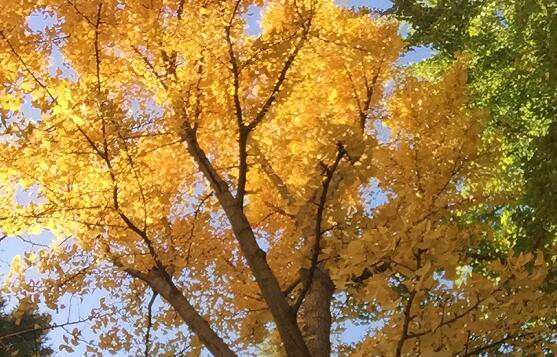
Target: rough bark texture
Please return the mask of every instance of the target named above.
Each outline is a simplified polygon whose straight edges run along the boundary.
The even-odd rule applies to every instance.
[[[334,290],[334,286],[327,272],[321,267],[316,267],[313,277],[313,281],[301,307],[298,316],[298,322],[304,339],[312,357],[328,357],[331,353],[330,335],[331,331],[331,312],[330,310],[332,297]]]

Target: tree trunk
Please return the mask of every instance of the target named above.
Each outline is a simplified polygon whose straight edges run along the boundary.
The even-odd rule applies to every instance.
[[[298,316],[298,322],[304,339],[312,357],[329,357],[331,353],[331,345],[330,341],[331,327],[331,313],[330,308],[334,289],[334,285],[328,274],[323,268],[318,266],[314,272],[313,281],[300,309]]]

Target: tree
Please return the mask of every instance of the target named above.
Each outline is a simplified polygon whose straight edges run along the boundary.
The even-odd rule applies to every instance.
[[[557,108],[557,97],[554,89],[557,84],[557,48],[551,45],[556,42],[557,26],[557,6],[552,1],[518,1],[514,0],[496,1],[487,0],[433,1],[396,0],[390,12],[410,23],[412,28],[408,41],[410,45],[430,45],[439,51],[435,57],[418,65],[416,71],[421,75],[430,76],[451,63],[459,53],[466,53],[470,63],[469,87],[472,94],[472,105],[490,110],[491,116],[485,136],[501,136],[506,173],[497,178],[497,184],[516,198],[507,205],[494,209],[496,216],[509,216],[505,228],[514,235],[512,247],[517,251],[528,251],[543,248],[549,257],[553,254],[557,240],[557,228],[554,209],[550,207],[556,200],[557,176],[554,172],[556,153],[554,142]],[[549,283],[555,287],[556,268]]]
[[[382,328],[354,347],[355,354],[428,355],[441,352],[468,355],[505,348],[516,351],[547,351],[555,321],[555,295],[541,290],[548,264],[538,250],[477,266],[474,255],[493,234],[489,222],[468,221],[467,212],[486,202],[506,200],[484,189],[496,173],[498,152],[479,140],[486,113],[470,108],[467,101],[465,60],[456,63],[436,82],[399,74],[393,64],[403,47],[395,21],[341,8],[326,0],[252,2],[248,1],[47,1],[3,4],[2,29],[4,136],[1,153],[4,194],[2,229],[7,235],[49,229],[59,237],[50,248],[14,260],[7,292],[55,307],[63,293],[86,294],[93,289],[105,289],[123,303],[115,305],[99,300],[99,310],[110,313],[124,309],[123,320],[135,319],[146,338],[134,336],[114,318],[98,317],[95,327],[110,329],[99,341],[98,349],[154,351],[149,339],[152,326],[187,325],[198,341],[215,355],[227,356],[253,349],[255,345],[276,346],[290,356],[329,356],[332,323],[365,315],[382,322]],[[255,5],[265,5],[260,36],[245,34],[245,15]],[[37,12],[55,20],[40,33],[27,30],[28,16]],[[10,198],[19,190],[32,187],[40,192],[30,203],[15,205]],[[30,121],[20,108],[25,100],[41,110],[40,120]],[[379,192],[387,196],[386,202],[374,208],[363,199]],[[152,316],[153,301],[159,294],[166,305]],[[48,55],[53,53],[63,65],[54,71]],[[390,131],[389,140],[378,140],[377,130]],[[157,352],[174,351],[174,344],[165,344]],[[39,280],[26,272],[35,267],[41,275]],[[392,94],[384,89],[394,80]],[[148,305],[148,318],[144,320],[144,305]]]
[[[4,310],[6,304],[4,300],[0,300],[0,336],[11,335],[0,340],[0,356],[47,356],[53,353],[51,348],[47,346],[47,336],[46,338],[47,329],[43,329],[48,325],[50,319],[48,315],[44,314],[40,314],[21,306],[12,313],[8,313]]]

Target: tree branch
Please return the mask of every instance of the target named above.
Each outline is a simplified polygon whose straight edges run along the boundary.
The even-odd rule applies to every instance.
[[[321,227],[326,208],[326,204],[329,187],[335,172],[339,165],[342,158],[346,155],[346,151],[341,143],[337,144],[338,152],[334,163],[329,167],[325,167],[326,177],[322,184],[322,190],[317,210],[314,236],[315,234],[315,240],[312,255],[311,265],[308,277],[304,282],[304,286],[293,307],[294,312],[297,313],[305,297],[310,290],[318,263],[318,259],[320,252],[320,245],[323,232]]]
[[[254,140],[250,144],[251,149],[253,150],[255,155],[259,158],[259,163],[264,173],[268,176],[271,181],[275,186],[277,190],[283,199],[287,201],[289,204],[293,204],[293,199],[288,190],[288,188],[285,183],[282,179],[276,172],[273,168],[270,163],[261,151],[258,145]]]
[[[461,318],[465,316],[471,312],[475,309],[482,303],[498,291],[501,290],[502,286],[506,283],[506,281],[501,284],[489,294],[483,298],[478,298],[476,302],[470,307],[459,314],[457,314],[450,319],[444,321],[440,323],[434,328],[427,330],[415,333],[409,334],[407,338],[415,338],[420,337],[429,333],[436,332],[440,328],[447,325],[451,324]]]
[[[380,74],[383,59],[381,59],[378,70],[372,79],[371,84],[368,84],[367,78],[364,75],[366,90],[366,98],[362,108],[359,113],[360,119],[360,127],[363,133],[365,129],[367,119],[371,105],[371,100],[375,91],[375,87]]]
[[[230,348],[216,333],[208,322],[199,314],[179,288],[169,279],[168,275],[155,268],[145,273],[127,266],[116,256],[112,254],[109,247],[105,246],[108,255],[113,264],[133,277],[142,281],[150,287],[155,292],[163,297],[175,310],[192,331],[196,334],[204,345],[213,355],[218,356],[232,357],[237,356]]]
[[[409,337],[409,324],[413,318],[411,314],[412,305],[414,301],[417,291],[410,291],[409,297],[404,309],[404,317],[401,337],[400,338],[397,344],[395,355],[396,357],[400,357],[402,354],[402,350],[405,342]],[[419,270],[422,266],[422,255],[426,250],[417,249],[419,250],[413,254],[416,259],[416,270]],[[419,277],[416,279],[419,280]]]
[[[185,118],[182,134],[183,139],[186,143],[188,151],[210,184],[231,225],[236,238],[266,302],[273,316],[285,347],[287,354],[291,356],[310,356],[291,309],[281,290],[277,279],[268,264],[265,252],[258,246],[253,230],[242,209],[238,206],[237,201],[231,193],[226,183],[216,171],[197,141],[196,131]]]
[[[167,90],[169,88],[168,87],[161,75],[158,73],[154,66],[145,55],[143,55],[139,49],[135,46],[131,46],[131,47],[134,51],[143,61],[146,66],[157,79],[163,88],[163,89]]]
[[[57,102],[56,98],[53,95],[49,90],[47,86],[36,76],[23,59],[17,52],[12,44],[9,40],[5,35],[3,30],[0,30],[0,35],[5,41],[13,54],[18,60],[22,65],[25,70],[41,88],[45,91],[52,101],[53,103]]]
[[[272,105],[275,101],[286,78],[287,74],[300,50],[302,49],[303,45],[307,38],[311,26],[311,22],[312,18],[310,17],[306,25],[303,30],[300,38],[294,49],[288,57],[283,66],[269,96],[257,114],[253,121],[249,123],[247,127],[249,131],[253,130],[265,117]]]
[[[101,15],[103,3],[101,1],[97,8],[96,21],[94,25],[95,29],[94,43],[95,55],[96,74],[97,84],[97,93],[100,97],[101,93],[101,89],[100,70],[101,63],[99,43],[100,27],[101,19]]]
[[[159,294],[157,292],[153,292],[153,294],[149,301],[147,308],[147,324],[145,338],[145,351],[144,353],[145,357],[149,357],[149,354],[151,345],[150,336],[152,325],[152,309],[154,302]]]
[[[93,315],[86,318],[70,322],[59,324],[52,324],[47,326],[34,328],[30,328],[10,333],[0,336],[0,341],[6,340],[6,339],[10,338],[24,334],[43,331],[47,330],[51,330],[56,328],[60,328],[81,323],[89,321],[100,316]]]
[[[527,337],[534,336],[536,335],[533,333],[525,333],[523,334],[513,335],[509,335],[501,339],[488,344],[483,346],[478,347],[473,350],[469,351],[465,351],[465,353],[461,356],[464,357],[478,355],[482,352],[485,352],[495,347],[497,347],[506,342],[510,340]]]
[[[411,318],[411,309],[416,293],[415,291],[411,292],[408,300],[405,306],[404,313],[404,317],[402,330],[402,334],[397,344],[395,355],[396,357],[400,357],[402,353],[402,349],[405,342],[408,338],[409,325]]]

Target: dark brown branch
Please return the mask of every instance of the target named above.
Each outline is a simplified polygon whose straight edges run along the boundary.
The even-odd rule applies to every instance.
[[[229,347],[215,332],[207,321],[199,314],[179,288],[174,284],[167,274],[157,269],[153,269],[145,273],[127,266],[116,256],[110,251],[110,247],[105,245],[106,252],[113,264],[131,276],[142,281],[165,299],[175,310],[192,331],[198,336],[201,341],[213,355],[218,356],[232,357],[237,356]]]
[[[501,339],[488,344],[477,348],[469,352],[465,352],[462,356],[463,357],[478,355],[482,352],[485,352],[497,347],[506,342],[515,339],[523,338],[532,336],[536,336],[535,335],[534,333],[525,333],[523,334],[513,335],[509,335]]]
[[[302,281],[301,278],[298,278],[289,285],[286,288],[283,292],[284,296],[287,297]]]
[[[147,322],[145,338],[145,351],[144,353],[145,357],[149,357],[149,354],[151,346],[150,336],[152,327],[152,309],[154,302],[159,294],[157,292],[153,292],[153,294],[149,301],[147,308]]]
[[[80,131],[86,138],[89,144],[106,164],[108,168],[113,185],[113,206],[116,211],[128,228],[137,234],[143,241],[146,245],[157,267],[167,275],[166,271],[156,252],[152,243],[148,237],[145,229],[141,229],[135,225],[131,219],[122,211],[119,205],[119,191],[117,182],[106,147],[106,137],[105,140],[105,150],[104,154],[79,126],[77,126]]]
[[[367,119],[371,105],[371,100],[375,91],[375,87],[381,71],[381,62],[378,69],[376,73],[372,79],[371,84],[368,83],[367,79],[364,74],[366,90],[366,98],[362,108],[359,113],[360,119],[360,127],[363,133],[365,129]]]
[[[163,78],[157,71],[154,67],[154,66],[145,55],[143,55],[139,49],[135,46],[131,46],[131,47],[138,56],[142,59],[144,63],[151,72],[157,79],[161,85],[166,91],[168,88]]]
[[[49,246],[44,244],[34,242],[25,238],[18,234],[18,235],[14,236],[16,237],[22,241],[31,245],[34,246],[45,248],[49,248]],[[2,236],[4,237],[0,237],[0,243],[5,237],[6,239],[6,235]]]
[[[201,199],[196,208],[194,211],[194,214],[190,230],[189,237],[189,244],[186,257],[186,262],[190,263],[189,262],[189,260],[191,253],[191,248],[193,243],[193,239],[195,231],[196,226],[197,218],[202,208],[205,203],[213,194],[213,192],[211,192]]]
[[[95,27],[95,23],[88,18],[85,14],[81,12],[73,2],[69,0],[66,0],[66,2],[70,4],[77,14],[84,18],[91,26]]]
[[[440,328],[447,325],[451,324],[461,318],[467,315],[478,307],[482,303],[494,294],[502,289],[502,287],[506,282],[506,281],[502,283],[489,294],[482,299],[478,298],[476,302],[471,306],[469,308],[447,320],[446,320],[439,324],[434,328],[427,330],[415,333],[409,334],[407,338],[415,338],[420,337],[429,333],[436,332]]]
[[[177,10],[177,16],[178,20],[181,20],[182,18],[184,8],[185,0],[180,0]]]
[[[0,30],[0,37],[5,40],[14,56],[15,56],[22,65],[25,70],[33,79],[49,96],[53,103],[56,103],[57,101],[46,85],[36,76],[23,59],[17,52],[12,44],[9,40],[5,35],[3,30]]]
[[[249,123],[247,127],[249,131],[253,130],[265,117],[267,113],[270,109],[272,105],[275,101],[286,78],[287,74],[299,52],[302,48],[307,38],[311,25],[311,17],[308,24],[304,28],[301,36],[299,40],[294,49],[288,57],[284,64],[269,96],[256,116],[253,121]]]
[[[243,210],[243,204],[246,191],[246,180],[248,168],[247,161],[247,151],[248,131],[243,122],[243,113],[239,95],[240,79],[240,68],[234,50],[233,44],[231,38],[231,28],[240,4],[242,0],[237,0],[234,7],[231,17],[228,24],[225,28],[225,36],[228,47],[229,59],[232,68],[233,80],[233,86],[234,90],[233,94],[233,98],[239,138],[239,172],[236,199],[239,207]]]
[[[404,309],[404,317],[401,336],[397,344],[395,355],[396,357],[400,357],[402,355],[402,351],[404,344],[409,338],[409,324],[413,318],[411,314],[412,307],[417,291],[414,290],[409,293],[409,297]],[[419,250],[413,254],[416,260],[416,270],[419,270],[422,266],[422,254],[426,252],[426,250],[417,249]],[[419,277],[415,279],[415,280],[419,280]]]
[[[102,158],[104,160],[109,160],[106,156],[105,152],[102,151],[87,134],[79,125],[75,124],[78,130],[85,138],[87,142],[98,156]]]
[[[467,336],[465,346],[464,355],[466,356],[468,354],[470,339],[471,335],[471,331],[469,329],[467,332]]]
[[[349,69],[345,64],[344,66],[345,70],[348,78],[350,82],[352,91],[356,104],[360,118],[361,118],[361,113],[364,112],[358,92],[356,88],[356,85],[354,80]],[[364,124],[364,128],[365,130],[365,126]]]
[[[68,276],[57,284],[57,288],[61,288],[68,283],[74,279],[89,272],[89,270],[93,268],[93,265],[89,265]]]
[[[243,209],[243,205],[246,192],[246,185],[248,168],[247,159],[247,154],[248,130],[241,123],[241,119],[239,119],[239,174],[236,197],[237,204],[240,209]]]
[[[318,258],[321,250],[320,245],[323,232],[322,229],[322,222],[326,209],[326,204],[329,188],[335,172],[337,169],[342,159],[347,153],[343,146],[339,142],[338,147],[338,152],[335,161],[330,167],[326,166],[325,171],[326,177],[322,184],[322,190],[317,210],[314,236],[315,234],[314,248],[313,246],[311,265],[308,277],[304,282],[304,286],[293,307],[294,312],[297,313],[305,297],[310,290],[318,263]]]
[[[99,43],[100,27],[101,19],[101,15],[103,3],[100,2],[97,9],[95,28],[94,46],[95,54],[96,75],[97,85],[97,93],[100,97],[101,93],[101,86],[100,71],[101,61]]]
[[[288,356],[309,356],[308,350],[290,307],[280,288],[279,284],[266,259],[266,254],[258,245],[253,230],[242,209],[238,206],[237,201],[230,191],[227,184],[217,172],[198,143],[195,130],[185,117],[182,135],[184,140],[187,144],[187,149],[210,184],[231,225],[242,252],[258,284],[264,298],[273,316],[285,347]]]
[[[287,212],[283,209],[280,207],[275,206],[271,203],[269,202],[265,202],[265,205],[272,210],[277,213],[292,220],[296,220],[296,215]]]
[[[402,349],[406,340],[408,339],[409,324],[411,320],[411,309],[416,293],[415,291],[411,292],[408,300],[405,306],[404,313],[404,317],[402,330],[402,334],[397,344],[395,355],[396,357],[400,357],[402,353]]]
[[[120,209],[118,199],[118,187],[114,186],[113,202],[116,210],[119,215],[126,225],[130,229],[138,235],[143,241],[146,245],[150,254],[159,270],[163,273],[170,279],[170,277],[167,272],[161,260],[159,259],[155,249],[146,232],[135,225],[127,215]]]
[[[195,92],[195,97],[194,122],[194,127],[197,127],[199,124],[199,120],[202,113],[202,107],[201,102],[203,94],[203,91],[201,86],[201,82],[203,78],[204,58],[203,51],[201,57],[198,62],[197,74],[199,77],[196,83]]]
[[[233,44],[231,38],[231,31],[232,25],[240,4],[242,0],[237,0],[230,19],[228,24],[225,28],[225,33],[226,41],[228,46],[229,60],[232,67],[233,80],[233,84],[234,90],[233,96],[235,111],[239,129],[243,128],[242,109],[239,97],[239,81],[240,71],[238,63],[234,50]]]

